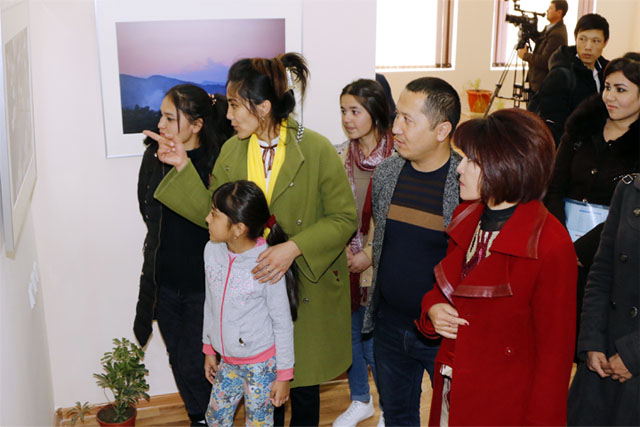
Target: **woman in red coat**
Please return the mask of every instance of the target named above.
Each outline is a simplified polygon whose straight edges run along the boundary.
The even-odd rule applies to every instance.
[[[566,230],[541,202],[551,176],[555,147],[551,134],[537,116],[519,109],[497,111],[486,118],[471,120],[460,125],[454,136],[455,145],[465,154],[458,168],[460,175],[460,195],[464,202],[458,206],[447,232],[450,240],[447,255],[435,268],[436,286],[424,296],[418,328],[428,337],[443,339],[436,361],[434,386],[429,425],[565,425],[567,393],[574,351],[577,260],[572,243]]]

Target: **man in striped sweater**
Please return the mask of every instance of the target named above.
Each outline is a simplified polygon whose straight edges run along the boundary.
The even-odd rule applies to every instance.
[[[445,230],[459,201],[459,184],[456,169],[461,157],[449,146],[451,137],[460,117],[460,101],[457,93],[447,82],[438,78],[427,77],[417,79],[409,83],[399,97],[393,129],[396,149],[399,155],[391,156],[378,166],[373,176],[372,195],[373,215],[376,226],[373,247],[374,277],[372,287],[372,300],[365,315],[363,333],[373,333],[378,386],[386,425],[420,425],[419,411],[422,380],[425,368],[432,378],[434,362],[440,341],[428,340],[417,331],[414,322],[420,315],[422,296],[433,287],[434,279],[433,268],[446,255],[447,241]]]

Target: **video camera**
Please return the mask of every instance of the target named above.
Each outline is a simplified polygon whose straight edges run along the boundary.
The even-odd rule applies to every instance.
[[[519,38],[516,47],[518,49],[525,47],[528,41],[537,37],[538,33],[537,27],[538,21],[538,16],[544,17],[546,13],[522,10],[519,5],[519,0],[513,0],[515,11],[520,12],[520,15],[506,15],[505,20],[519,28]]]

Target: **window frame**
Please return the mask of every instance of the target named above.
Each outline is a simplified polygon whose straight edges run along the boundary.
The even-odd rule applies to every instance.
[[[415,71],[442,69],[454,69],[454,53],[456,34],[456,19],[457,14],[458,0],[435,0],[437,4],[436,29],[435,40],[435,65],[379,65],[376,59],[376,72]],[[423,40],[430,40],[426,34]],[[379,34],[376,33],[376,39]]]

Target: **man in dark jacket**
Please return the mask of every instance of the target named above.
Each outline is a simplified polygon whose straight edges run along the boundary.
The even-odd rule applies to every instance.
[[[539,91],[530,102],[528,109],[537,113],[547,124],[553,135],[557,146],[564,130],[564,125],[567,118],[581,102],[591,94],[600,92],[603,86],[603,71],[608,62],[601,54],[609,39],[609,26],[605,18],[596,14],[588,14],[581,17],[576,25],[574,33],[576,41],[576,46],[561,46],[551,57],[549,61],[549,72],[543,82]]]
[[[563,19],[568,10],[568,3],[564,0],[552,0],[546,13],[546,17],[550,24],[546,26],[542,32],[534,39],[535,45],[533,52],[529,52],[527,46],[518,50],[518,56],[528,63],[529,67],[527,78],[531,89],[534,93],[539,91],[543,81],[549,71],[548,64],[551,55],[561,46],[567,46],[567,31]]]

